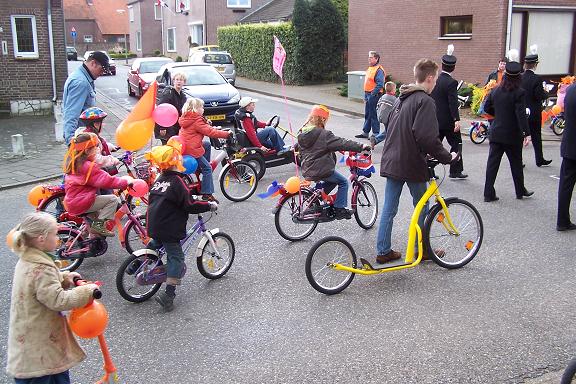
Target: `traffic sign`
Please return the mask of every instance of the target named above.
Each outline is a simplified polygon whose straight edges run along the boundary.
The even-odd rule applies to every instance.
[[[71,31],[71,36],[72,38],[76,38],[77,36],[77,32],[75,31]]]
[[[75,27],[72,27],[71,30],[71,32],[76,32],[76,31]]]

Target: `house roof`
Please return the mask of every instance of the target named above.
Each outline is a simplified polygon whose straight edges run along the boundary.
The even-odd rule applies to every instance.
[[[125,0],[63,0],[65,20],[95,20],[102,35],[114,35],[129,34],[129,29],[128,12]],[[122,13],[116,11],[121,9],[125,11]]]
[[[293,13],[295,0],[272,0],[241,19],[240,18],[239,23],[256,23],[263,22],[286,21],[291,19]]]

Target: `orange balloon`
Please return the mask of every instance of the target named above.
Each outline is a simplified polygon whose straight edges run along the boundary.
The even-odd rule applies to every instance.
[[[15,230],[13,227],[8,233],[6,237],[6,243],[10,250],[13,250],[13,235],[15,231]]]
[[[157,82],[155,81],[150,84],[148,89],[144,95],[140,99],[129,114],[124,121],[128,123],[129,122],[136,122],[142,120],[148,119],[152,117],[152,113],[155,107],[156,98],[157,90]]]
[[[562,112],[562,108],[558,105],[557,104],[552,107],[552,112],[556,115],[560,114]]]
[[[43,186],[35,186],[29,191],[28,196],[28,202],[33,206],[37,207],[42,200],[48,197],[49,197],[49,191]]]
[[[120,124],[116,130],[116,143],[125,150],[130,151],[135,151],[144,147],[150,140],[153,134],[155,123],[151,117],[146,119],[132,122],[125,120]]]
[[[103,304],[95,300],[92,303],[80,308],[76,308],[71,311],[68,320],[71,330],[78,336],[84,338],[93,338],[102,334],[106,328],[108,321],[108,314],[106,309]]]
[[[295,176],[288,178],[284,185],[284,189],[289,193],[293,194],[298,192],[300,188],[300,179]]]

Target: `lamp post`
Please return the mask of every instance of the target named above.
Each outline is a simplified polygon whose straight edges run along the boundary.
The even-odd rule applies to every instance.
[[[128,58],[127,41],[127,35],[125,31],[124,35],[125,55],[125,63],[128,64]],[[127,11],[123,9],[118,9],[115,11],[121,15],[125,12]]]

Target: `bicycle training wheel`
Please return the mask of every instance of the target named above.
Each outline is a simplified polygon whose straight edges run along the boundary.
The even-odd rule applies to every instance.
[[[220,188],[224,196],[231,201],[238,202],[248,199],[256,190],[258,183],[257,170],[250,164],[240,160],[237,160],[225,165],[222,170],[219,178]]]
[[[147,248],[143,240],[147,238],[146,229],[146,216],[147,215],[143,214],[136,217],[144,229],[144,233],[141,232],[139,227],[133,222],[129,220],[129,221],[126,227],[125,236],[125,247],[126,251],[130,254],[137,250]]]
[[[571,384],[574,380],[576,377],[576,358],[570,361],[562,375],[560,384]]]
[[[311,201],[313,195],[310,191],[302,190],[301,193],[302,205],[300,205],[300,197],[298,193],[282,197],[276,210],[274,219],[276,228],[279,234],[285,239],[291,241],[297,241],[305,239],[313,233],[319,221],[313,216],[317,212],[321,212],[321,208],[318,200]],[[306,214],[306,216],[300,215],[301,208]]]
[[[469,132],[469,136],[471,140],[474,144],[481,144],[486,140],[486,136],[485,134],[481,134],[479,129],[478,126],[472,126]]]
[[[362,180],[355,187],[352,199],[352,208],[354,211],[355,218],[360,227],[364,229],[369,229],[373,227],[377,219],[379,210],[377,194],[375,188],[368,181]]]
[[[58,260],[60,264],[59,271],[75,271],[82,263],[87,253],[81,250],[85,247],[83,237],[75,227],[63,227],[58,229],[57,233],[60,243],[54,254],[55,256],[55,260]]]
[[[217,255],[214,248],[209,241],[206,242],[202,250],[201,255],[197,257],[197,266],[200,273],[205,277],[209,279],[217,279],[225,275],[230,268],[234,260],[235,252],[234,242],[230,236],[222,232],[218,232],[212,236],[219,255]]]
[[[565,125],[565,121],[564,118],[554,118],[550,126],[555,135],[560,136],[563,134],[564,129]]]
[[[347,241],[339,237],[333,236],[329,236],[315,243],[308,253],[305,264],[306,277],[313,288],[322,293],[329,295],[336,294],[344,290],[352,281],[355,275],[354,273],[336,269],[332,266],[338,264],[352,268],[356,268],[357,260],[353,247]]]
[[[125,300],[136,303],[143,302],[150,298],[160,289],[162,282],[158,282],[149,284],[145,284],[145,277],[152,272],[154,268],[162,268],[162,260],[152,254],[147,254],[139,256],[132,255],[125,259],[118,269],[116,277],[116,286],[119,293]]]
[[[440,204],[434,205],[426,217],[424,225],[424,239],[426,248],[431,259],[444,268],[453,269],[462,267],[468,263],[475,257],[479,250],[483,239],[483,223],[480,215],[474,206],[470,203],[464,200],[456,198],[450,198],[445,200],[452,222],[458,233],[454,234],[449,224],[445,214]]]

